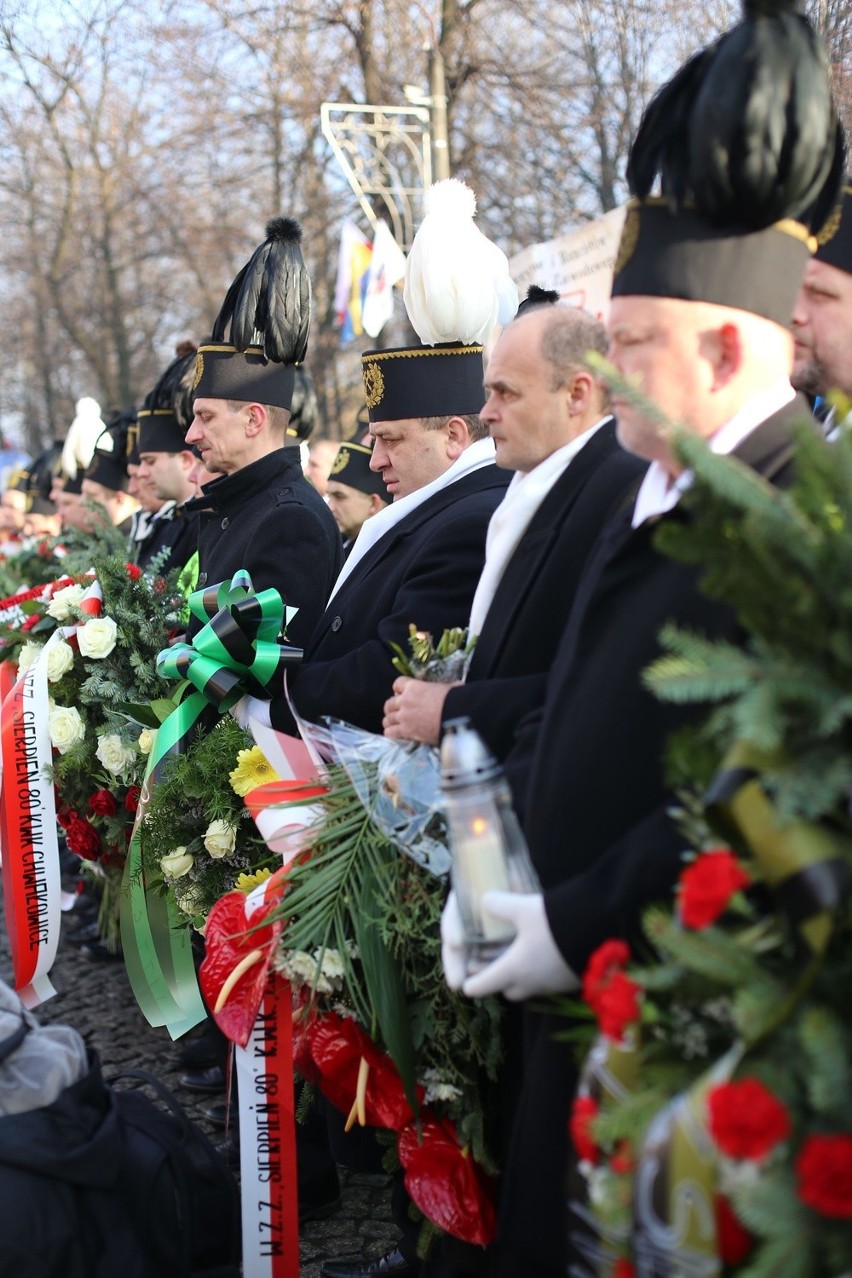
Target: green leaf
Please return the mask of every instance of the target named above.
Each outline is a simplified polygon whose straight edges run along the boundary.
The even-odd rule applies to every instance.
[[[400,1075],[405,1095],[416,1115],[419,1110],[416,1093],[414,1046],[407,1002],[397,964],[386,947],[374,913],[376,901],[381,898],[382,884],[371,866],[363,880],[358,909],[353,912],[352,920],[366,984],[373,1010],[383,1039]]]

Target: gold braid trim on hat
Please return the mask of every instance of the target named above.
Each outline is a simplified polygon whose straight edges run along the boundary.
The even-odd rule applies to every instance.
[[[480,345],[466,345],[454,347],[422,347],[398,350],[380,351],[362,354],[362,364],[366,364],[384,360],[430,356],[458,355],[471,354],[482,354],[484,348]]]

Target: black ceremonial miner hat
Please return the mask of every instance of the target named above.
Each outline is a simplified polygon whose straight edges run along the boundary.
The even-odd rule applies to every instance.
[[[612,296],[643,295],[708,302],[752,312],[787,327],[805,264],[816,246],[815,237],[837,203],[844,162],[843,134],[834,109],[826,55],[797,0],[744,0],[742,21],[688,61],[647,107],[630,154],[626,175],[634,199],[628,208],[614,271]],[[660,195],[650,194],[659,178]]]
[[[214,325],[210,341],[198,348],[193,388],[195,396],[266,404],[290,409],[294,390],[295,366],[305,360],[311,319],[311,287],[301,248],[301,229],[295,221],[281,217],[268,223],[265,239],[233,281]]]
[[[328,478],[367,494],[378,494],[385,502],[389,501],[389,494],[380,474],[371,470],[369,465],[372,451],[369,447],[353,442],[346,442],[341,444],[331,466]]]
[[[818,235],[819,246],[815,254],[816,259],[845,272],[852,273],[852,185],[848,184],[844,187],[841,203],[830,217]]]
[[[127,491],[129,481],[127,463],[131,450],[131,441],[135,435],[136,410],[130,409],[118,413],[112,417],[98,439],[92,459],[85,473],[85,478],[102,485],[113,492]]]
[[[146,399],[137,416],[138,434],[137,447],[139,453],[160,452],[177,453],[187,449],[185,436],[192,419],[192,387],[196,365],[196,353],[194,349],[172,361]]]

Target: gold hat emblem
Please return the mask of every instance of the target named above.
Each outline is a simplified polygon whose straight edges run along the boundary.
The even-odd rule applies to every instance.
[[[371,409],[377,406],[382,400],[385,387],[384,379],[381,369],[376,363],[371,362],[364,365],[363,374],[367,406]]]
[[[350,452],[344,447],[340,447],[331,467],[330,474],[334,475],[338,474],[346,468],[350,459]]]
[[[199,384],[204,372],[204,360],[202,352],[198,352],[196,358],[196,363],[193,381],[193,390],[195,390]]]
[[[618,275],[633,255],[638,241],[640,228],[640,208],[638,202],[632,202],[628,207],[614,266],[614,275]]]

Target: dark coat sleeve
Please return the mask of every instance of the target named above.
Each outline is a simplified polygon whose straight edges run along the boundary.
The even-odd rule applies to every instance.
[[[496,497],[490,501],[472,500],[466,510],[437,519],[422,537],[408,538],[411,550],[405,555],[406,567],[395,589],[386,597],[382,587],[383,564],[379,563],[360,588],[358,602],[340,603],[341,626],[318,645],[290,682],[290,690],[300,715],[316,723],[323,715],[339,718],[372,732],[381,733],[383,708],[398,673],[392,663],[392,642],[406,650],[410,624],[432,633],[436,641],[446,627],[467,626],[471,603],[483,562],[485,535]],[[358,614],[351,623],[370,636],[349,648],[347,638],[348,612],[355,608]],[[273,723],[283,730],[294,730],[286,707],[276,700],[273,709]],[[364,626],[366,612],[370,611],[376,623]]]

